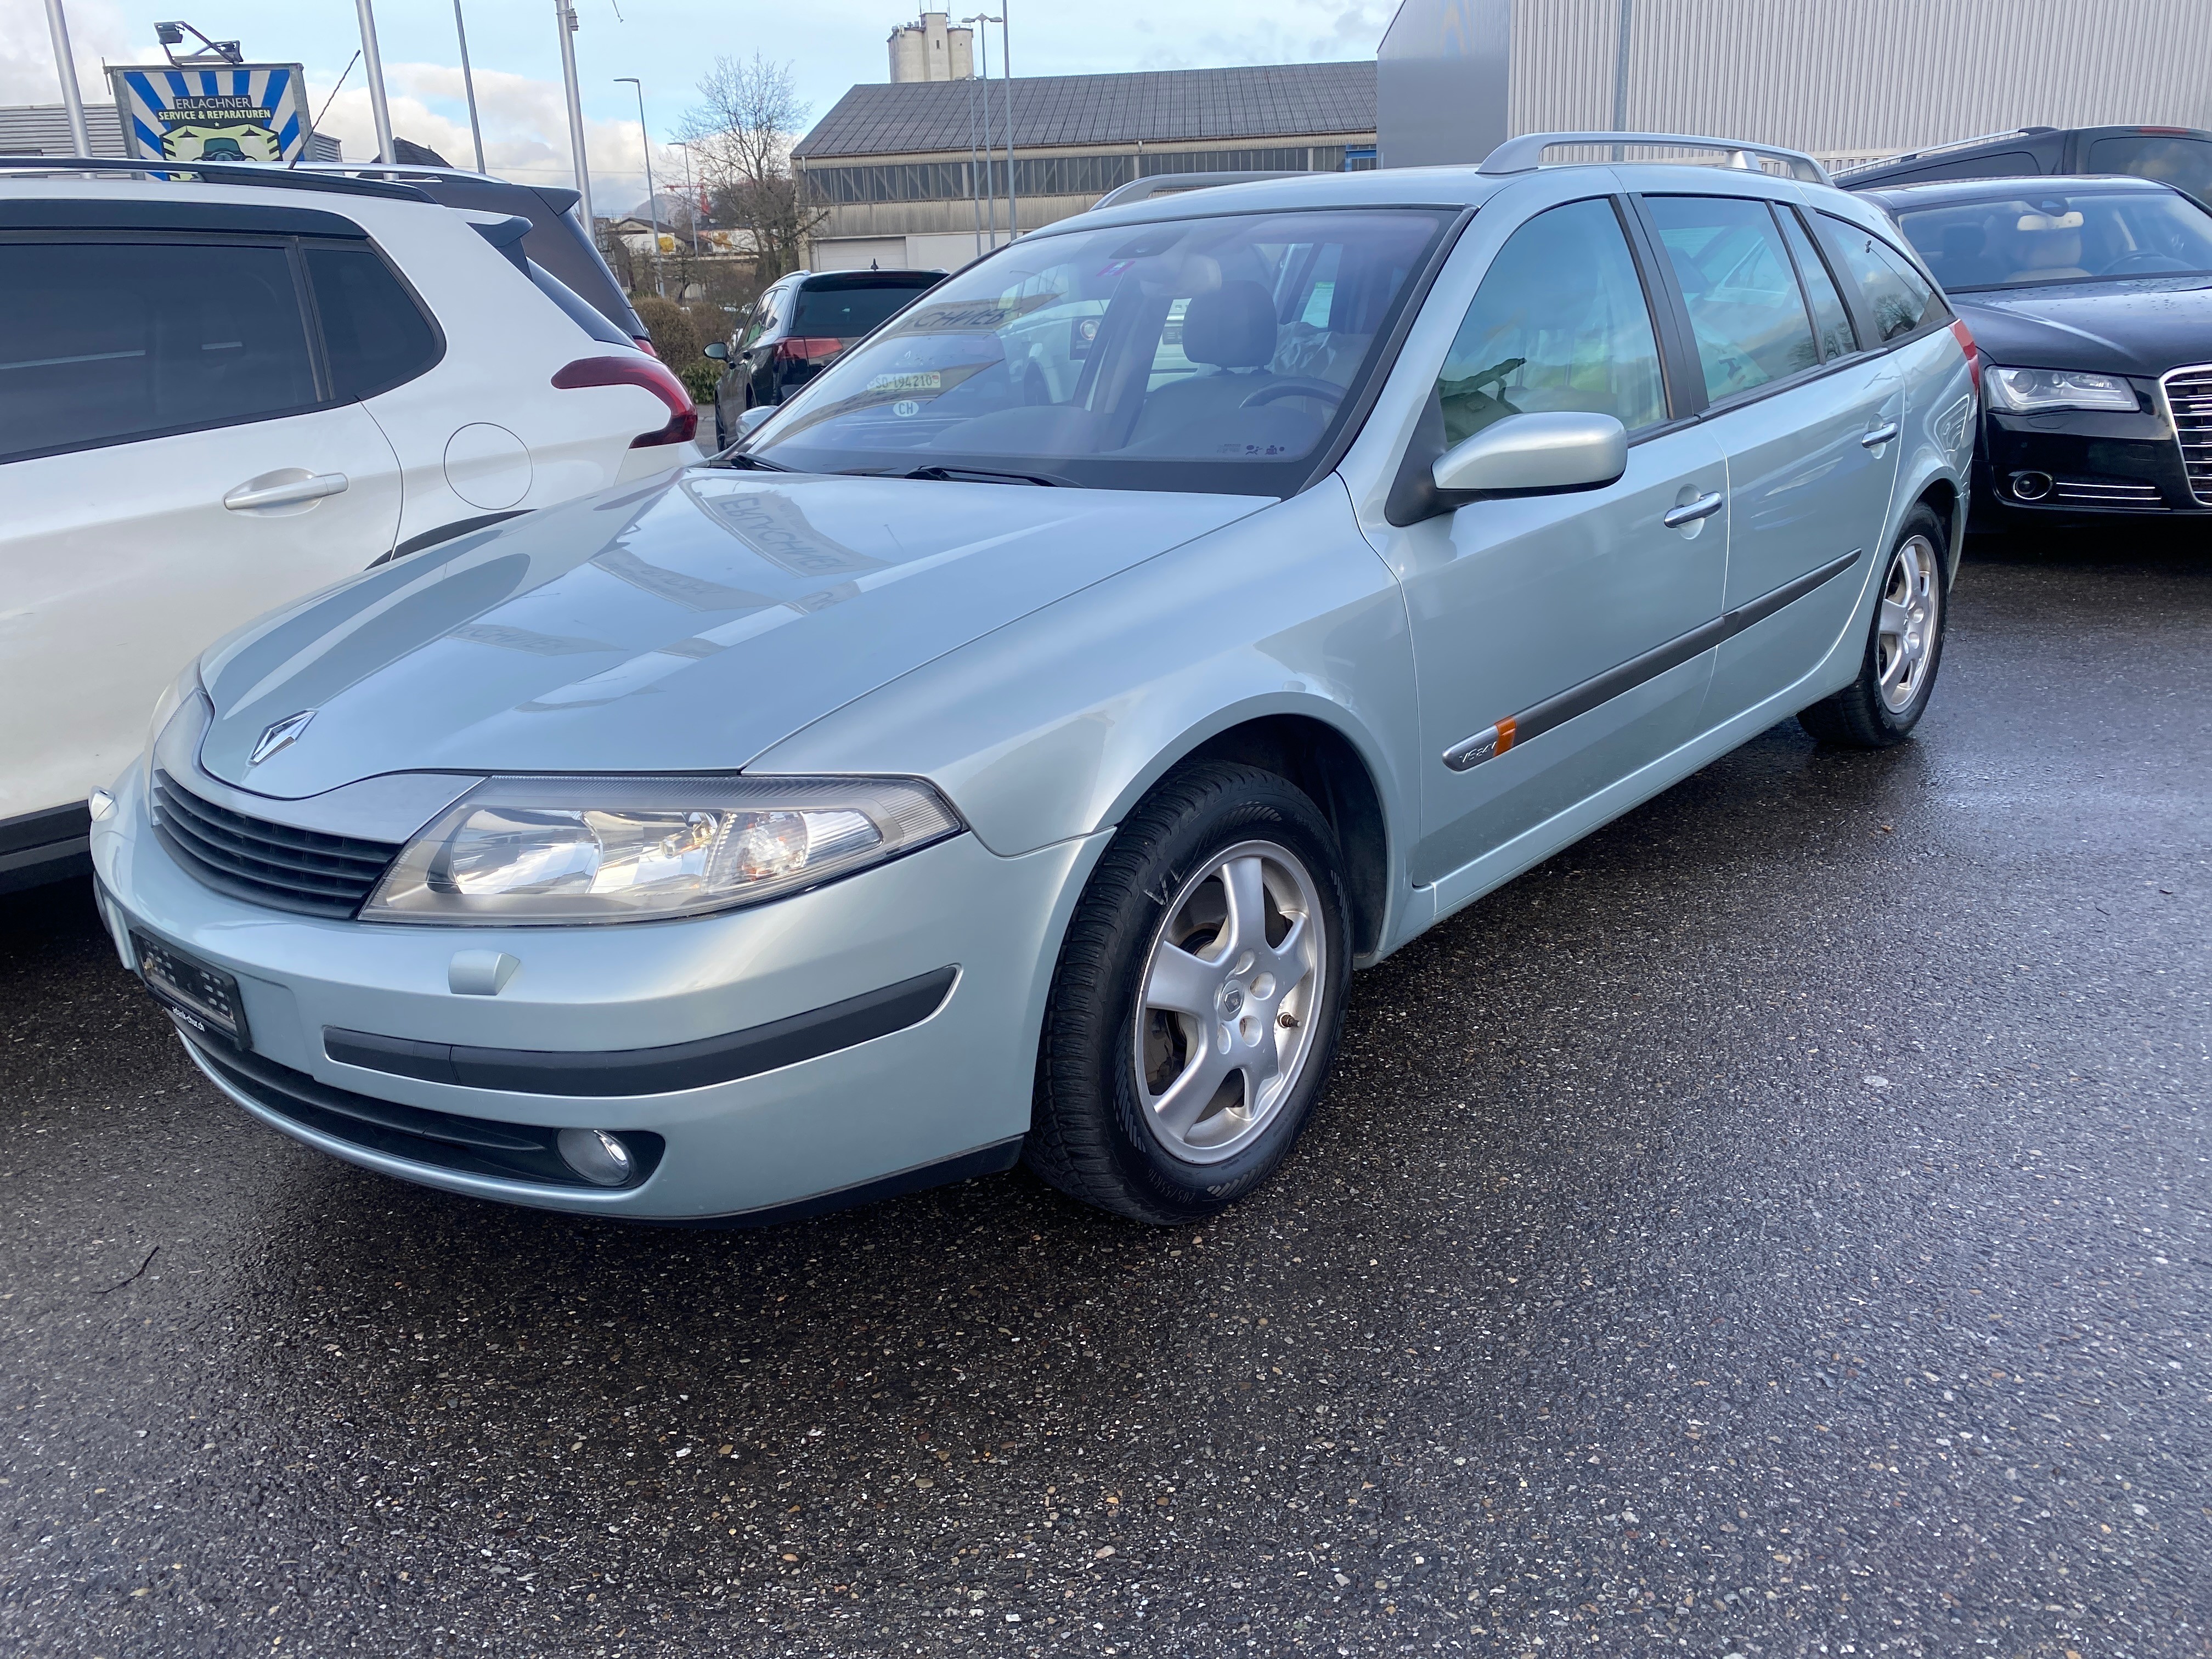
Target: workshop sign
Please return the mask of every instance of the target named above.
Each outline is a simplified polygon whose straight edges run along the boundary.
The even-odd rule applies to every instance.
[[[115,66],[109,69],[128,153],[136,159],[288,163],[305,155],[311,131],[301,64],[228,64],[216,69]]]

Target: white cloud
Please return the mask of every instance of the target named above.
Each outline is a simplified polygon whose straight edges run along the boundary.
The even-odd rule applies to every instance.
[[[63,99],[42,0],[0,0],[0,104],[59,105]],[[134,45],[119,9],[108,0],[70,0],[68,22],[81,95],[86,105],[112,103],[112,95],[102,70],[102,58],[115,63],[160,61],[161,52],[153,44]]]

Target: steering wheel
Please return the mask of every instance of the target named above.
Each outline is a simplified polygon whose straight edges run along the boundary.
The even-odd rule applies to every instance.
[[[1254,409],[1284,398],[1310,396],[1322,398],[1333,404],[1342,400],[1346,389],[1331,382],[1314,378],[1290,378],[1275,381],[1243,398],[1238,407],[1244,409]]]
[[[2153,269],[2161,267],[2167,271],[2185,271],[2188,268],[2185,262],[2168,255],[2146,251],[2140,251],[2122,257],[2108,264],[2103,275],[2118,275],[2132,267],[2140,267],[2150,264]]]

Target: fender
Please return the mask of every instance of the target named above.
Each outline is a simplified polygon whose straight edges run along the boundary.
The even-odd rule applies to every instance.
[[[781,773],[880,772],[924,775],[942,788],[988,849],[1006,857],[1111,827],[1176,763],[1212,738],[1246,720],[1285,714],[1315,719],[1340,732],[1366,766],[1379,796],[1391,846],[1394,893],[1403,883],[1400,848],[1417,818],[1413,734],[1418,732],[1409,629],[1399,585],[1359,534],[1343,483],[1334,475],[1304,493],[1138,565],[983,636],[842,707],[765,751],[747,770]]]

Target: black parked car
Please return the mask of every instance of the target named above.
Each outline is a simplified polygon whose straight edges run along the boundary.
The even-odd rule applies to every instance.
[[[1904,155],[1838,173],[1835,182],[1856,191],[1944,180],[2045,175],[2133,175],[2167,184],[2212,205],[2212,131],[2179,127],[2106,126],[2065,129],[2036,126]]]
[[[2141,179],[2106,176],[1978,179],[1868,191],[1893,216],[1936,276],[1979,346],[1984,415],[1976,465],[1976,527],[2036,518],[2119,513],[2212,513],[2212,214],[2179,191]]]
[[[780,404],[791,391],[811,380],[854,343],[945,277],[945,270],[873,270],[820,273],[797,271],[781,279],[762,295],[740,338],[709,345],[705,355],[728,363],[715,392],[717,447],[726,447],[739,435],[738,418],[748,409]]]

